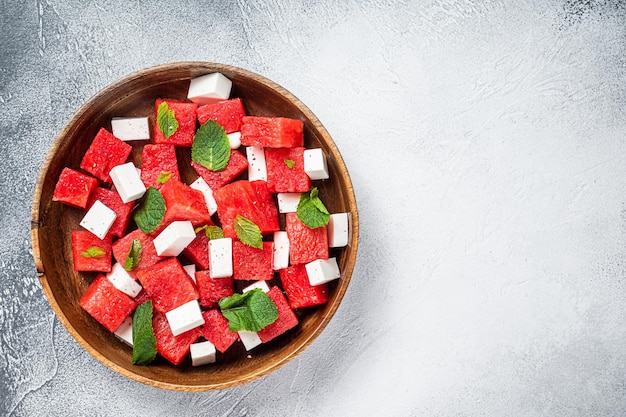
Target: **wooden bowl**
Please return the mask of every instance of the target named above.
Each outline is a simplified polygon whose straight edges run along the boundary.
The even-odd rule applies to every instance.
[[[326,130],[312,112],[293,95],[275,83],[261,76],[233,66],[201,62],[184,62],[163,65],[139,71],[120,80],[98,93],[79,109],[59,134],[51,147],[40,172],[33,199],[31,232],[34,260],[44,292],[59,319],[78,343],[97,359],[113,370],[138,382],[166,389],[186,391],[201,391],[228,388],[252,381],[268,374],[293,359],[312,343],[330,321],[346,292],[356,260],[359,228],[356,202],[349,174],[337,147]],[[76,272],[72,269],[71,230],[77,230],[84,211],[52,201],[52,194],[61,170],[67,166],[78,170],[83,155],[100,127],[111,129],[110,120],[116,116],[150,116],[152,122],[155,98],[185,99],[190,79],[211,72],[220,72],[233,81],[231,97],[241,97],[248,115],[279,116],[301,119],[304,123],[305,147],[322,147],[326,155],[331,179],[316,182],[322,199],[331,213],[347,212],[351,214],[350,240],[347,247],[331,250],[331,257],[336,255],[342,276],[330,284],[330,295],[328,303],[320,307],[298,311],[300,325],[270,342],[246,352],[241,343],[236,343],[224,354],[219,354],[215,364],[192,367],[189,360],[176,367],[160,357],[150,366],[131,365],[132,350],[97,322],[79,306],[79,300],[96,274]],[[198,177],[192,169],[181,166],[182,180],[189,183]],[[142,145],[136,145],[131,158],[140,166]],[[188,150],[182,150],[182,156],[189,158]]]

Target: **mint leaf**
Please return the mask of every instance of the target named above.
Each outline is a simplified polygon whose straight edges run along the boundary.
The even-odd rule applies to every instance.
[[[221,171],[225,169],[229,161],[231,152],[229,140],[225,131],[219,124],[212,120],[208,120],[206,123],[200,126],[196,133],[192,144],[191,157],[193,161],[213,171]]]
[[[315,228],[327,225],[330,217],[328,210],[318,196],[318,191],[317,187],[313,187],[309,193],[302,193],[296,210],[296,215],[301,222],[310,228]]]
[[[157,178],[156,182],[160,184],[162,184],[169,180],[171,177],[172,179],[173,173],[170,171],[162,171]]]
[[[163,220],[166,209],[165,202],[159,190],[151,186],[147,190],[140,203],[139,208],[133,213],[133,218],[137,225],[143,232],[147,234],[155,230],[162,220]]]
[[[135,269],[139,265],[142,249],[141,243],[139,239],[134,239],[131,244],[129,251],[125,260],[124,269],[129,272]]]
[[[291,169],[295,166],[295,161],[294,161],[290,159],[285,158],[284,161],[288,168]]]
[[[204,230],[206,235],[209,240],[224,238],[224,234],[222,229],[218,226],[212,225],[205,225],[195,229],[195,233],[197,233],[202,230]]]
[[[179,126],[177,119],[175,118],[175,114],[174,110],[169,109],[168,103],[164,101],[159,104],[157,111],[157,124],[159,128],[165,137],[168,138],[174,134],[177,130]]]
[[[147,365],[155,359],[157,354],[156,345],[156,339],[152,325],[153,313],[152,301],[147,301],[136,308],[133,314],[132,324],[133,350],[132,363],[136,365]]]
[[[99,258],[103,257],[106,253],[104,249],[97,246],[92,246],[87,249],[86,250],[81,252],[81,256],[85,257],[86,258]]]
[[[218,303],[222,314],[229,320],[229,329],[234,332],[244,330],[256,332],[273,323],[278,317],[278,311],[275,304],[268,295],[259,288],[255,288],[242,294],[236,293],[231,296],[223,298]]]
[[[248,219],[240,215],[237,215],[234,222],[234,226],[235,232],[239,240],[245,244],[249,246],[261,249],[263,248],[262,235],[259,227],[255,223]]]

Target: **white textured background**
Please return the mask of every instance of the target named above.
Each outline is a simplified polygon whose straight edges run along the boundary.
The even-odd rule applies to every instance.
[[[592,0],[268,1],[181,1],[171,6],[157,0],[44,1],[1,1],[0,14],[0,415],[23,416],[103,415],[324,416],[622,416],[626,414],[626,19],[625,2]],[[31,256],[29,230],[31,199],[39,168],[54,137],[76,109],[100,89],[135,70],[162,63],[186,60],[219,62],[243,67],[277,81],[307,104],[332,134],[352,175],[360,211],[361,239],[357,266],[343,305],[322,336],[298,358],[265,379],[227,391],[190,394],[164,391],[123,379],[81,350],[53,314],[40,288]]]

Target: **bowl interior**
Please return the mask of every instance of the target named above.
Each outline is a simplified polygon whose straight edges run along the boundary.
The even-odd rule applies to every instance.
[[[60,320],[76,340],[95,357],[116,372],[143,383],[169,389],[196,391],[232,387],[263,376],[287,362],[307,347],[324,328],[336,310],[348,286],[355,263],[358,241],[358,217],[355,199],[349,175],[337,147],[317,118],[296,98],[281,87],[261,76],[239,68],[219,64],[191,62],[163,65],[134,73],[103,90],[82,106],[58,135],[42,167],[33,200],[31,233],[35,262],[45,294]],[[330,255],[337,257],[341,273],[341,278],[329,284],[331,293],[327,305],[296,312],[301,322],[298,326],[275,340],[246,352],[241,343],[236,343],[224,354],[218,354],[217,363],[193,368],[187,360],[182,366],[175,366],[160,358],[149,366],[136,366],[131,364],[132,350],[88,315],[79,305],[79,299],[97,274],[73,271],[70,233],[77,229],[84,212],[52,201],[52,194],[61,170],[66,166],[78,169],[82,157],[100,127],[111,129],[110,119],[117,116],[149,116],[153,124],[154,102],[157,97],[185,100],[190,78],[217,71],[233,80],[231,97],[241,97],[248,115],[279,116],[301,119],[304,123],[305,147],[322,147],[326,155],[331,179],[316,182],[322,199],[331,213],[347,212],[351,214],[350,242],[346,248],[331,249]],[[198,177],[188,164],[179,164],[183,181],[189,183]],[[135,142],[132,157],[136,165],[141,165],[141,145]],[[179,161],[189,159],[189,149],[177,149]]]

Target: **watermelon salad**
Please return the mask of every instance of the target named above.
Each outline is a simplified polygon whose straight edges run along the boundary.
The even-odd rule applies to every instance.
[[[156,98],[153,113],[138,117],[117,117],[111,120],[111,131],[101,126],[77,167],[64,167],[53,192],[53,201],[84,211],[84,216],[71,235],[74,271],[85,273],[90,284],[80,299],[80,306],[97,322],[133,348],[133,364],[146,365],[160,357],[176,365],[186,362],[196,366],[215,362],[235,344],[242,343],[247,352],[294,329],[304,313],[329,301],[329,283],[341,276],[333,249],[348,245],[350,213],[330,213],[319,196],[317,184],[330,176],[323,149],[305,147],[303,122],[297,119],[249,115],[241,98],[230,97],[232,82],[219,72],[191,79],[186,100]],[[197,174],[195,180],[185,184],[180,173],[184,163]],[[141,156],[140,167],[132,162],[133,147]],[[177,152],[177,148],[191,148],[189,153]],[[186,161],[178,155],[191,155]]]

